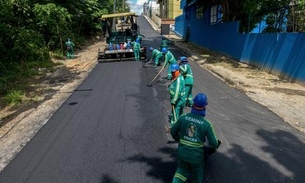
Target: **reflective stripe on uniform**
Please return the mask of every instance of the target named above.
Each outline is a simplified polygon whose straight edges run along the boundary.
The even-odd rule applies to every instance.
[[[192,101],[193,99],[194,98],[191,97],[187,98],[187,100]]]
[[[183,65],[179,68],[184,72],[188,71],[187,70],[187,69],[186,65]]]
[[[175,173],[174,177],[175,177],[182,180],[184,182],[188,179],[184,176],[178,173]]]
[[[186,74],[186,77],[193,78],[193,75],[189,74]]]
[[[187,146],[194,147],[202,147],[205,145],[203,143],[199,143],[187,141],[182,139],[180,139],[180,143]]]
[[[176,89],[173,100],[174,101],[176,102],[178,99],[180,87],[180,80],[178,77],[176,81],[177,81]]]

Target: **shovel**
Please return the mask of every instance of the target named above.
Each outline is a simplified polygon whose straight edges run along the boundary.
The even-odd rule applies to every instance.
[[[143,65],[142,66],[143,68],[147,68],[148,64],[152,62],[152,58],[150,61]]]
[[[164,69],[164,65],[157,74],[147,86],[152,87],[153,85],[152,84],[153,82],[159,75],[163,70]]]

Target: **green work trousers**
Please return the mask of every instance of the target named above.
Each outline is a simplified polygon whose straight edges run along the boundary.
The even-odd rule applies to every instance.
[[[67,59],[73,59],[74,57],[74,51],[73,50],[71,51],[67,51]]]
[[[169,63],[167,73],[167,79],[170,80],[171,80],[172,76],[171,71],[170,67],[171,69],[171,65],[174,63]]]
[[[172,106],[171,113],[171,120],[170,118],[171,127],[175,122],[176,124],[176,122],[183,113],[183,108],[185,104],[185,102],[182,102],[185,100],[179,100],[174,106],[173,108]]]
[[[193,85],[187,85],[186,83],[185,88],[185,92],[186,106],[190,106],[189,107],[193,105],[193,100],[192,91]]]
[[[192,178],[192,183],[202,183],[203,181],[204,166],[203,162],[201,162],[197,164],[189,163],[178,158],[177,163],[178,163],[178,167],[175,173],[172,183],[183,183],[186,181],[190,174],[191,173],[192,175],[191,180]]]
[[[162,61],[161,62],[162,55],[160,56],[156,56],[155,61],[155,66],[159,66],[160,65]]]
[[[134,49],[134,56],[136,61],[140,61],[140,50]]]

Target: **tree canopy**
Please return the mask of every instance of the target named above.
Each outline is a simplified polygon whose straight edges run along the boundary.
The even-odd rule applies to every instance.
[[[32,62],[41,63],[50,61],[50,52],[58,50],[60,54],[63,50],[62,44],[70,37],[75,42],[79,44],[88,37],[98,33],[101,29],[100,17],[104,14],[113,13],[113,8],[114,0],[26,0],[0,0],[1,11],[0,12],[0,94],[9,89],[11,82],[25,75]],[[127,0],[117,0],[115,12],[129,11],[129,5]],[[124,8],[120,7],[124,3]]]
[[[263,20],[265,20],[267,25],[264,31],[267,32],[280,32],[290,28],[288,26],[292,26],[295,32],[299,32],[304,31],[305,22],[304,18],[305,6],[305,0],[208,0],[209,5],[221,5],[223,17],[222,18],[223,22],[240,21],[240,32],[248,32],[252,30],[257,24]]]

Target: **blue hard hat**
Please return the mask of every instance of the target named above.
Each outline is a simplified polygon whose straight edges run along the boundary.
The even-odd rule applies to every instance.
[[[139,43],[140,41],[139,37],[138,39],[137,37],[136,42]]]
[[[161,52],[162,50],[162,53],[166,53],[167,52],[167,48],[162,48]]]
[[[201,108],[203,108],[202,111],[207,104],[208,104],[207,100],[207,96],[203,93],[198,93],[193,100],[195,107],[196,109],[197,107],[197,110]]]
[[[151,50],[149,51],[153,51],[153,47],[148,48]]]
[[[180,70],[180,68],[178,64],[172,64],[170,68],[171,72],[176,72],[174,71]]]
[[[181,58],[180,56],[180,61],[183,62],[188,62],[187,57],[183,56]]]

